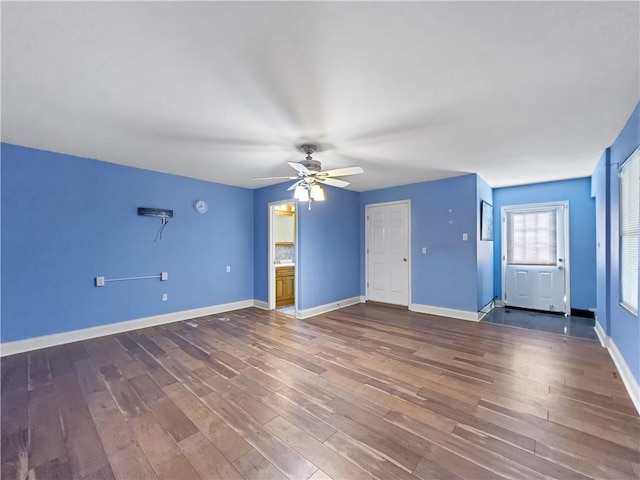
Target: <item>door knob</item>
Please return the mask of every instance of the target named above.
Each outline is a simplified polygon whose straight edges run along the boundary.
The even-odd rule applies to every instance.
[[[560,270],[564,270],[564,267],[562,266],[558,266],[559,271]]]
[[[407,257],[403,257],[403,262],[407,262],[408,258],[407,260]]]

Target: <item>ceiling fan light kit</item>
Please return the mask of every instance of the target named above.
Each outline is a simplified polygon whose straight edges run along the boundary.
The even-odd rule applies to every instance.
[[[325,196],[324,191],[321,187],[320,185],[315,184],[310,186],[310,194],[311,198],[315,201],[323,201],[325,200]]]
[[[355,166],[335,169],[322,172],[321,162],[312,158],[312,154],[317,150],[317,145],[311,144],[304,144],[299,147],[306,156],[304,160],[300,162],[288,162],[286,163],[299,173],[296,177],[264,177],[256,179],[275,179],[279,178],[288,179],[296,179],[297,181],[287,189],[290,191],[294,189],[294,198],[301,202],[309,202],[309,211],[313,201],[325,201],[325,196],[321,183],[339,188],[344,188],[350,183],[333,177],[361,174],[365,171],[359,166]]]
[[[312,202],[317,201],[324,201],[326,197],[325,196],[324,191],[320,185],[311,180],[309,183],[304,183],[298,184],[295,188],[294,194],[294,198],[301,202],[309,202],[309,210],[311,210],[311,206]]]
[[[310,200],[310,198],[309,189],[301,185],[300,185],[295,188],[294,198],[298,200],[299,201],[305,202]]]

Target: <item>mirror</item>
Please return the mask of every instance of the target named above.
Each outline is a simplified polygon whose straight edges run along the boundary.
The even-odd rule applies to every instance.
[[[274,228],[275,244],[282,244],[293,245],[295,241],[295,218],[293,212],[276,212],[274,219]]]

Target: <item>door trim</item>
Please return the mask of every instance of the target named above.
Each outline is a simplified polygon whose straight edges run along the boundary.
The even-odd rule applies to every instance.
[[[408,279],[407,283],[408,287],[408,306],[412,305],[412,260],[411,213],[411,200],[409,199],[404,200],[367,204],[365,206],[365,248],[364,252],[365,258],[365,276],[364,280],[365,286],[365,301],[369,299],[369,290],[368,285],[369,275],[368,256],[369,234],[369,220],[368,220],[370,208],[393,205],[404,204],[407,206],[407,247],[409,259],[407,271]]]
[[[267,306],[268,310],[272,310],[276,309],[275,290],[275,275],[276,271],[275,264],[275,245],[274,224],[273,219],[275,215],[275,207],[281,205],[294,203],[295,207],[294,236],[295,242],[294,248],[295,256],[294,274],[295,278],[294,289],[294,305],[296,317],[298,310],[298,297],[299,287],[298,264],[299,260],[298,249],[299,241],[298,237],[299,211],[298,201],[291,199],[268,202],[268,248],[269,252],[268,257],[268,299]]]
[[[505,297],[506,273],[506,251],[507,245],[506,218],[506,212],[510,210],[532,210],[537,208],[560,207],[564,207],[564,213],[563,217],[564,229],[565,256],[564,263],[566,310],[565,315],[570,315],[571,311],[571,280],[570,259],[571,255],[570,246],[569,215],[569,201],[556,201],[552,202],[548,202],[502,206],[500,218],[501,232],[501,287],[502,291],[501,300],[507,306]]]

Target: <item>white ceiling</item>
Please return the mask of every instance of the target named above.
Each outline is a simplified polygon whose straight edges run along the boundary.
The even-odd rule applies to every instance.
[[[295,146],[308,139],[322,144],[315,157],[328,169],[360,164],[366,174],[350,177],[352,190],[361,191],[476,172],[494,187],[589,176],[604,149],[612,143],[640,98],[640,11],[638,2],[145,2],[2,2],[2,141],[254,189],[278,182],[251,180],[255,176],[289,175],[294,172],[283,162],[304,159]]]

